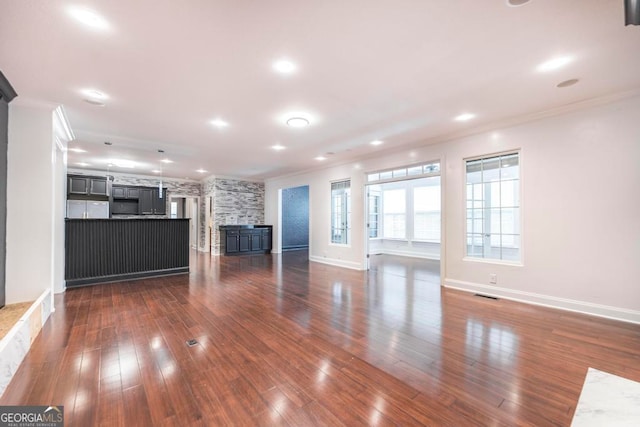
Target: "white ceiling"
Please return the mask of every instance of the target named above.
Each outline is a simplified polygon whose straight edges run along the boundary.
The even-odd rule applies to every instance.
[[[69,152],[69,167],[85,161],[90,169],[106,170],[110,158],[122,158],[139,162],[135,169],[109,168],[114,171],[151,175],[160,167],[158,148],[175,163],[162,165],[164,176],[198,178],[211,174],[258,180],[320,166],[316,156],[333,151],[322,166],[431,142],[477,128],[594,98],[640,89],[640,27],[624,26],[623,0],[534,0],[520,7],[509,7],[505,0],[344,0],[310,1],[184,0],[86,1],[0,0],[0,67],[22,99],[63,103],[77,140],[70,145],[86,149],[86,153]],[[72,18],[68,12],[70,6],[83,6],[101,15],[110,24],[107,30],[90,29]],[[283,124],[287,112],[304,111],[311,115],[311,125],[301,130]],[[573,58],[565,68],[545,73],[535,70],[539,64],[561,55]],[[81,91],[92,87],[109,95],[103,108],[86,103]],[[286,76],[273,72],[272,62],[285,57],[298,64],[297,73]],[[476,113],[475,119],[462,123],[452,119],[463,112]],[[562,89],[555,85],[570,78],[580,78],[579,84]],[[209,123],[219,117],[230,125],[220,130]],[[377,138],[385,142],[375,148],[368,143]],[[278,152],[270,148],[277,143],[288,147]]]

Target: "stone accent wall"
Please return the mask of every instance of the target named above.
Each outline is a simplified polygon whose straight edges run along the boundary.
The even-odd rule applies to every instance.
[[[220,235],[218,229],[218,225],[239,224],[264,224],[264,202],[265,192],[264,183],[252,182],[223,178],[217,178],[211,177],[202,182],[202,195],[212,197],[213,205],[213,214],[211,243],[212,251],[216,255],[220,253]],[[203,242],[205,236],[201,235]]]

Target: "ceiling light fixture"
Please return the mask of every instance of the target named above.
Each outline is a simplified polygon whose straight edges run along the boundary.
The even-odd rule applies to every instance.
[[[273,63],[273,69],[278,72],[282,74],[290,74],[294,73],[297,69],[297,67],[294,63],[290,61],[285,59],[281,59]]]
[[[507,0],[507,5],[511,7],[518,7],[526,4],[530,2],[532,0]]]
[[[298,128],[302,128],[307,126],[310,124],[309,120],[303,117],[289,117],[291,118],[287,119],[286,124],[291,127]]]
[[[74,152],[79,153],[86,153],[86,150],[79,148],[71,148],[68,150]]]
[[[476,117],[476,115],[471,113],[465,113],[461,114],[456,117],[455,118],[456,121],[462,122],[470,120]]]
[[[322,156],[319,156],[315,157],[315,160],[319,161],[323,161],[326,160],[326,157]]]
[[[640,1],[636,0],[624,0],[625,14],[625,26],[632,25],[640,25]]]
[[[384,142],[381,140],[373,140],[375,141],[371,141],[370,144],[374,146],[382,145]]]
[[[198,169],[195,171],[199,173],[203,174],[201,173],[206,173],[207,171],[201,168],[199,169]]]
[[[81,23],[93,29],[100,30],[106,30],[110,27],[108,21],[101,16],[95,12],[84,8],[73,7],[68,9],[68,13],[75,19]]]
[[[271,147],[273,150],[280,151],[286,149],[286,147],[282,145],[278,144],[275,145]]]
[[[564,88],[572,86],[579,82],[579,79],[574,79],[576,78],[567,80],[561,82],[556,85],[557,88]]]
[[[79,162],[75,164],[82,167],[84,167],[90,166],[90,164],[83,162]]]
[[[570,56],[564,56],[562,57],[558,57],[550,60],[538,65],[537,70],[540,72],[547,72],[554,71],[561,68],[565,66],[573,60]]]
[[[86,99],[82,100],[87,103],[92,105],[101,107],[105,106],[105,103],[97,100]]]
[[[161,173],[161,171],[156,169],[155,169],[150,172],[157,173]]]
[[[108,95],[98,90],[94,89],[84,89],[81,93],[87,97],[86,101],[88,102],[92,101],[96,102],[97,101],[99,102],[108,99]]]
[[[225,121],[219,118],[213,120],[211,120],[210,123],[215,126],[219,128],[223,128],[228,126],[229,124]]]
[[[161,162],[167,164],[173,163],[173,161],[167,158],[163,159],[162,158]]]

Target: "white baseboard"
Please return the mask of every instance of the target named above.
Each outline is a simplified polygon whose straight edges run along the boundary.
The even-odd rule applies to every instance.
[[[327,258],[319,257],[310,255],[309,258],[310,261],[341,267],[356,270],[365,270],[362,264],[356,262],[340,260],[339,259]]]
[[[441,260],[439,255],[408,251],[383,249],[384,250],[377,250],[369,254],[373,255],[384,254],[390,255],[407,257],[424,259],[435,260]]]
[[[575,312],[611,319],[633,323],[640,324],[640,311],[633,310],[569,299],[499,287],[446,278],[443,286],[469,292],[498,297],[505,299]]]

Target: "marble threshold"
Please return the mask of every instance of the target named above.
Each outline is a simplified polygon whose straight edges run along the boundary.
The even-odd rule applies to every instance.
[[[40,296],[20,318],[0,341],[0,395],[1,397],[29,350],[33,342],[51,314],[52,310],[52,306],[51,289],[44,291]]]
[[[621,427],[626,426],[640,426],[640,382],[634,381],[598,370],[589,367],[571,425],[572,427],[611,426]]]

